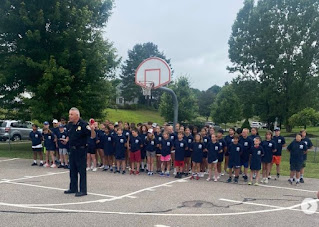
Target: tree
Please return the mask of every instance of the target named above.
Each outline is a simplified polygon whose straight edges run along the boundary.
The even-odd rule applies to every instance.
[[[318,124],[319,120],[319,112],[317,112],[312,108],[305,108],[305,109],[293,115],[289,118],[289,121],[290,125],[295,126],[304,126],[305,130],[307,126],[308,125],[314,125]]]
[[[194,120],[196,114],[198,110],[197,100],[191,88],[190,89],[190,84],[189,79],[185,76],[181,76],[174,82],[169,85],[169,86],[176,94],[179,103],[178,120],[180,122],[190,121]],[[160,106],[159,104],[159,109],[161,116],[163,116],[166,121],[173,121],[174,114],[173,109],[173,103],[171,95],[165,92],[161,97]]]
[[[122,90],[122,94],[123,98],[127,101],[132,101],[136,97],[138,97],[141,104],[145,104],[145,97],[143,96],[141,87],[137,86],[135,83],[135,74],[136,70],[142,61],[148,58],[153,57],[158,57],[164,59],[170,66],[170,59],[166,59],[164,53],[159,51],[158,46],[151,42],[147,42],[149,43],[137,44],[133,47],[133,49],[128,51],[128,59],[124,63],[121,68]],[[158,91],[154,90],[152,92],[152,97],[158,100],[159,95]]]
[[[212,106],[211,113],[212,118],[215,123],[220,123],[218,124],[225,123],[223,124],[238,122],[236,121],[241,120],[242,112],[242,108],[240,105],[238,96],[236,94],[233,89],[231,85],[226,85],[228,86],[224,86],[218,94],[214,103]]]
[[[214,102],[218,93],[219,93],[221,89],[222,88],[216,85],[214,85],[205,91],[201,91],[197,97],[198,97],[199,114],[207,119],[205,120],[208,121],[208,119],[211,114],[211,106]]]
[[[100,117],[107,104],[110,86],[106,79],[113,75],[114,70],[119,62],[112,44],[102,38],[102,32],[110,15],[113,4],[112,0],[90,0],[68,1],[55,0],[49,1],[32,1],[4,0],[0,7],[0,83],[1,104],[6,109],[11,109],[25,116],[29,115],[41,121],[54,118],[58,118],[66,114],[70,107],[75,106],[79,108],[83,118],[91,116]]]
[[[243,7],[239,12],[232,28],[232,32],[229,42],[229,57],[233,65],[229,68],[230,72],[239,72],[242,79],[250,79],[258,81],[260,84],[259,90],[255,90],[260,100],[258,109],[262,114],[261,119],[273,120],[277,116],[284,122],[288,131],[291,130],[288,119],[291,116],[306,107],[313,107],[317,105],[318,97],[316,91],[318,88],[318,84],[319,42],[319,2],[316,0],[292,0],[288,1],[282,0],[259,0],[256,5],[254,0],[246,0]]]

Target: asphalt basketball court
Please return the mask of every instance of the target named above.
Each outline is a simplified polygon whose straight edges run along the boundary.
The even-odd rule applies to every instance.
[[[72,195],[66,195],[62,192],[69,187],[69,170],[32,167],[29,160],[0,158],[0,218],[2,226],[68,226],[72,225],[79,226],[211,226],[264,226],[268,225],[285,226],[291,225],[298,226],[319,226],[319,209],[313,210],[317,202],[305,206],[312,214],[306,214],[301,208],[301,204],[305,198],[315,198],[316,192],[319,188],[319,179],[305,179],[306,183],[299,186],[289,185],[285,176],[276,181],[272,179],[269,184],[264,186],[249,186],[242,181],[238,185],[223,183],[228,179],[224,175],[219,182],[208,182],[204,179],[196,180],[168,178],[143,174],[136,176],[125,175],[99,171],[95,172],[88,172],[88,195],[83,197],[76,197]]]

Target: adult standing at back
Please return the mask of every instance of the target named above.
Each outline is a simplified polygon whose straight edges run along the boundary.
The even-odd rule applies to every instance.
[[[87,123],[80,118],[80,111],[74,107],[69,110],[69,123],[67,127],[68,131],[68,137],[64,140],[64,144],[65,143],[69,142],[70,150],[69,165],[70,163],[70,185],[69,190],[65,191],[64,194],[70,194],[75,193],[75,196],[83,196],[87,195],[87,183],[86,174],[87,142],[89,137],[94,138],[96,137],[96,135],[93,124],[89,126]],[[78,173],[80,176],[80,191],[78,185]]]

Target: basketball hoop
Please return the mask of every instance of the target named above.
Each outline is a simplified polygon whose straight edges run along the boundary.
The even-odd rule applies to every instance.
[[[145,81],[144,84],[144,86],[142,86],[143,94],[145,96],[151,96],[151,89],[153,88],[154,84],[154,82],[150,81]]]

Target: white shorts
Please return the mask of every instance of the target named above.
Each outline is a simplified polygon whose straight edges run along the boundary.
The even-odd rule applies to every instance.
[[[67,153],[67,149],[65,148],[59,148],[59,154],[62,155],[66,155]]]

